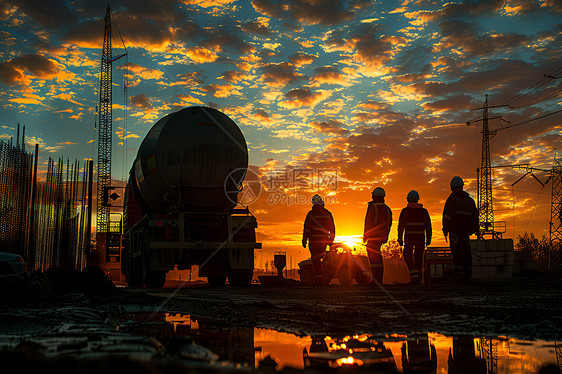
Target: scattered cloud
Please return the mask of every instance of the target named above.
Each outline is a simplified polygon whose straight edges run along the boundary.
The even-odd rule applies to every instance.
[[[276,87],[280,87],[295,83],[304,78],[304,76],[296,71],[295,65],[293,65],[287,62],[283,62],[281,63],[269,63],[264,65],[261,69],[263,72],[262,77],[264,81],[269,85]]]
[[[151,110],[153,107],[151,103],[147,97],[146,94],[142,93],[137,95],[130,97],[130,101],[131,105],[138,108],[142,110]]]
[[[313,107],[320,102],[326,99],[330,96],[329,92],[322,90],[317,92],[313,92],[307,88],[296,88],[298,89],[293,89],[286,93],[285,96],[286,100],[280,102],[280,107],[291,109],[303,107]]]

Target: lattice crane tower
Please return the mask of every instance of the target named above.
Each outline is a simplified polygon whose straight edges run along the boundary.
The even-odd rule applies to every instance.
[[[112,62],[126,55],[126,53],[120,56],[112,57],[112,52],[111,41],[112,37],[111,22],[111,10],[108,4],[106,9],[103,47],[102,51],[101,66],[99,101],[98,171],[97,196],[97,229],[98,233],[109,232],[110,205],[104,197],[111,186],[111,162],[112,140]]]

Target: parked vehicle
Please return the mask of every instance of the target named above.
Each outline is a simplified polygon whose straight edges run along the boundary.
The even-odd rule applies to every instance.
[[[248,165],[248,154],[246,142],[240,129],[228,116],[217,110],[206,107],[190,107],[168,115],[159,120],[150,130],[141,145],[131,171],[125,195],[126,208],[124,214],[125,240],[122,265],[123,271],[130,286],[162,287],[165,281],[166,273],[177,265],[180,270],[199,264],[199,276],[206,276],[210,285],[224,285],[228,276],[230,285],[243,286],[250,285],[253,274],[255,248],[261,248],[261,244],[256,242],[255,232],[257,221],[248,208],[238,204],[238,198]]]
[[[0,252],[0,275],[14,274],[24,272],[26,265],[22,256],[16,254],[4,252]]]
[[[350,286],[354,280],[360,285],[365,285],[369,283],[371,279],[369,271],[369,267],[368,256],[361,254],[353,254],[352,248],[345,243],[333,243],[325,253],[322,260],[324,275],[324,281],[328,284],[336,277],[341,285]],[[299,263],[299,274],[302,283],[309,285],[314,284],[314,276],[311,258]]]

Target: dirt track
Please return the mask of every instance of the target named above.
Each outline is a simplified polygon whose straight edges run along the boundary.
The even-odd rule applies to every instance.
[[[216,324],[231,327],[267,327],[299,334],[362,333],[381,335],[392,333],[437,332],[448,335],[457,334],[466,334],[482,336],[501,335],[526,339],[562,340],[562,288],[557,281],[531,280],[520,279],[511,281],[476,283],[465,285],[437,284],[425,286],[409,286],[403,285],[385,286],[384,290],[379,288],[330,286],[321,288],[307,287],[276,288],[253,286],[248,288],[210,287],[159,290],[133,289],[126,291],[133,293],[146,293],[157,297],[161,311],[190,314],[199,318],[214,320]]]

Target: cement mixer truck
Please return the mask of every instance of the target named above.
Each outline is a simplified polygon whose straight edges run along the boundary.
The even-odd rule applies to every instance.
[[[248,168],[248,152],[245,139],[239,127],[225,114],[212,108],[195,106],[183,109],[165,116],[153,125],[140,146],[131,170],[125,194],[124,225],[124,246],[122,258],[122,268],[129,286],[163,287],[167,271],[177,266],[179,270],[190,269],[192,265],[199,265],[199,276],[206,277],[210,285],[224,285],[227,278],[231,286],[246,286],[251,284],[254,265],[254,249],[261,248],[261,244],[256,242],[257,221],[248,208],[238,203],[238,196]]]

